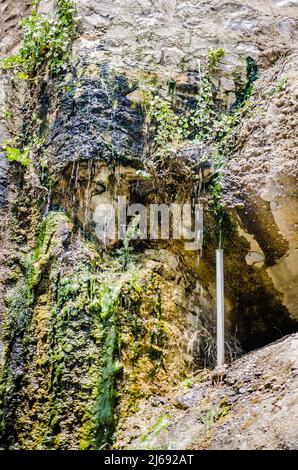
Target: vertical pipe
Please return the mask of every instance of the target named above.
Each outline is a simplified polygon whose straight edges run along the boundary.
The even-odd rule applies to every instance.
[[[217,304],[216,308],[217,316],[217,367],[223,367],[225,359],[224,342],[224,272],[223,265],[224,267],[223,256],[223,249],[217,249],[216,252],[216,296]]]

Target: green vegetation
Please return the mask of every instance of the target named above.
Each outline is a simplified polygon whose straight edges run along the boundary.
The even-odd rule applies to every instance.
[[[2,113],[2,115],[3,119],[7,121],[11,119],[13,116],[13,114],[9,111],[5,109],[4,109]]]
[[[194,379],[189,378],[185,378],[181,383],[182,387],[188,389],[192,388],[194,383],[193,380]]]
[[[218,67],[220,60],[224,57],[226,53],[224,49],[222,48],[215,50],[211,47],[209,50],[208,54],[208,58],[209,72],[211,72],[215,70]]]
[[[168,427],[171,422],[171,417],[169,413],[164,413],[157,418],[155,422],[149,429],[147,433],[143,435],[140,439],[142,443],[142,449],[144,444],[145,446],[147,441],[150,441],[161,434]]]
[[[136,215],[130,223],[125,233],[123,244],[121,248],[117,250],[117,259],[122,265],[124,271],[127,270],[130,265],[135,261],[136,257],[134,253],[134,249],[131,245],[131,240],[137,238],[139,231],[140,215]]]
[[[231,405],[222,406],[218,405],[206,412],[206,414],[202,416],[201,420],[205,427],[209,430],[222,418],[226,417],[229,413],[231,408]]]
[[[4,141],[3,149],[6,153],[7,159],[11,162],[15,161],[21,164],[26,167],[31,162],[29,157],[30,151],[38,151],[42,146],[45,142],[45,138],[37,134],[32,134],[34,135],[26,137],[22,136],[22,138],[17,137],[12,139],[8,139]]]
[[[271,97],[273,97],[277,96],[277,95],[285,90],[288,84],[288,78],[286,77],[282,79],[275,85],[274,85],[270,93]]]
[[[193,128],[192,135],[197,141],[207,142],[210,138],[214,130],[215,125],[217,121],[217,114],[215,105],[214,100],[214,96],[211,82],[208,75],[206,75],[201,77],[199,85],[198,92],[196,99],[196,108],[192,114],[190,119]]]
[[[156,366],[158,367],[163,365],[163,347],[165,343],[166,338],[166,334],[163,323],[162,318],[161,298],[160,293],[160,289],[157,289],[157,295],[156,302],[153,308],[154,309],[155,317],[154,315],[155,320],[151,332],[151,344],[149,352],[150,357],[156,361]],[[154,376],[155,369],[153,369],[152,373]]]
[[[203,157],[210,161],[214,166],[216,173],[209,187],[211,198],[211,206],[217,222],[217,235],[219,246],[222,246],[224,235],[224,223],[227,218],[227,214],[222,199],[222,178],[224,163],[233,153],[237,139],[238,128],[243,114],[248,108],[250,104],[249,100],[253,90],[253,84],[257,77],[257,69],[255,61],[247,57],[247,82],[240,87],[236,94],[236,100],[229,110],[222,110],[216,102],[216,90],[211,80],[213,75],[218,72],[220,61],[225,56],[225,51],[221,49],[216,50],[210,49],[208,56],[208,64],[206,73],[201,76],[198,86],[195,109],[188,110],[185,114],[178,113],[172,96],[164,99],[158,96],[151,100],[148,115],[149,121],[155,125],[154,146],[150,160],[160,169],[168,157],[179,157],[179,151],[188,143],[199,143],[207,149],[208,154]],[[171,175],[174,168],[170,168]],[[173,88],[170,92],[173,96]],[[176,174],[179,169],[175,168]]]
[[[11,162],[15,161],[20,163],[26,167],[31,162],[29,157],[30,151],[38,151],[45,142],[45,138],[36,134],[33,135],[27,138],[23,137],[22,139],[18,138],[10,139],[4,141],[4,146],[3,148],[6,153],[7,159]]]
[[[178,114],[174,108],[173,97],[163,98],[156,96],[150,103],[148,115],[148,119],[155,124],[156,130],[154,137],[155,146],[154,153],[159,156],[166,156],[169,152],[173,153],[178,151],[180,147],[188,141],[202,141],[207,142],[212,138],[220,121],[214,100],[214,95],[213,86],[210,77],[213,71],[218,67],[220,60],[226,54],[222,48],[217,51],[210,49],[208,57],[208,64],[207,73],[201,76],[196,97],[196,107],[185,114]],[[173,94],[173,86],[170,93]]]
[[[234,104],[231,108],[228,113],[221,113],[214,126],[214,144],[215,142],[214,165],[217,173],[210,187],[211,195],[211,203],[217,223],[217,232],[218,244],[221,249],[224,241],[226,221],[228,221],[228,215],[222,200],[222,181],[224,165],[226,161],[231,157],[234,151],[237,140],[238,131],[243,115],[249,108],[251,104],[250,100],[253,90],[254,82],[257,78],[257,69],[255,61],[248,57],[247,60],[247,79],[246,83],[236,95],[236,100]]]
[[[7,143],[6,142],[5,149],[7,158],[9,162],[15,161],[20,163],[25,166],[27,166],[28,165],[30,161],[29,156],[29,147],[24,147],[21,151],[17,148],[12,147]]]
[[[96,436],[97,448],[110,443],[111,437],[114,430],[114,409],[117,396],[116,385],[116,379],[117,375],[121,370],[121,365],[117,358],[120,357],[120,340],[118,326],[119,299],[121,290],[121,285],[116,285],[104,284],[102,289],[100,314],[103,321],[102,327],[100,368],[99,389],[100,391],[97,406],[97,434]]]
[[[240,86],[236,93],[236,98],[235,102],[232,107],[232,111],[235,111],[245,104],[250,97],[252,93],[254,84],[258,77],[258,71],[256,61],[250,57],[246,57],[246,82],[244,85]]]
[[[69,57],[71,42],[75,36],[78,22],[76,15],[77,11],[73,1],[67,0],[57,0],[57,14],[51,18],[37,14],[39,0],[34,0],[32,4],[32,9],[30,15],[22,20],[23,34],[24,34],[23,41],[18,54],[4,59],[2,63],[2,68],[7,71],[12,71],[15,76],[21,80],[27,79],[34,80],[48,72],[56,76],[66,70]]]
[[[150,103],[150,107],[147,116],[148,119],[156,124],[156,132],[154,136],[155,148],[155,157],[163,157],[170,153],[175,153],[188,137],[189,133],[188,126],[189,126],[187,117],[182,116],[178,116],[174,111],[172,107],[172,101],[170,98],[166,99],[156,96]]]
[[[28,80],[30,85],[36,86],[40,79],[48,74],[53,77],[60,77],[64,75],[66,71],[70,57],[71,48],[71,44],[76,34],[78,22],[77,15],[77,10],[73,1],[69,0],[56,0],[57,10],[56,14],[52,17],[48,17],[43,14],[37,15],[39,0],[32,1],[32,7],[30,15],[22,20],[23,34],[23,40],[18,54],[4,59],[0,62],[0,68],[12,76],[14,80]],[[36,129],[42,123],[36,113],[33,113],[27,126],[27,131],[18,137],[10,140],[5,143],[5,149],[7,157],[10,162],[19,162],[26,167],[30,162],[29,155],[30,151],[38,150],[44,142],[44,138]],[[12,119],[13,113],[5,111],[5,119]]]
[[[157,279],[150,280],[147,287],[140,282],[140,274],[136,267],[124,271],[121,263],[103,261],[90,242],[82,243],[78,259],[75,251],[69,250],[71,227],[70,220],[64,212],[51,211],[38,228],[34,252],[24,265],[26,272],[6,299],[5,339],[6,347],[0,399],[1,404],[0,431],[1,444],[5,447],[14,443],[16,428],[20,444],[29,449],[63,449],[67,445],[77,446],[81,449],[97,449],[111,445],[117,417],[116,408],[120,385],[127,387],[127,407],[135,405],[135,399],[140,396],[138,376],[146,364],[148,379],[162,362],[162,350],[158,351],[158,358],[151,353],[161,344],[161,332],[166,343],[161,320],[161,302]],[[127,374],[124,383],[120,382],[123,374]]]

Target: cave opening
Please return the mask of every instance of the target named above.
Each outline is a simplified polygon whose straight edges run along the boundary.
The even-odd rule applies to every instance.
[[[263,292],[258,297],[253,299],[249,296],[244,297],[240,299],[237,306],[234,310],[233,319],[233,325],[232,329],[236,332],[236,336],[240,343],[244,352],[248,352],[265,346],[281,338],[297,331],[298,323],[290,317],[289,313],[286,307],[279,302],[274,296]]]

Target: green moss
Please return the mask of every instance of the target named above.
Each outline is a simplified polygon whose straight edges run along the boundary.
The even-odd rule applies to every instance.
[[[24,352],[23,333],[28,327],[30,320],[30,315],[26,315],[26,286],[21,282],[11,291],[9,296],[5,298],[6,310],[3,325],[4,357],[4,363],[1,377],[0,398],[0,445],[4,447],[13,443],[16,438],[16,431],[14,427],[18,407],[21,403],[19,393],[24,376]]]
[[[158,417],[155,422],[149,429],[147,433],[142,436],[141,436],[140,440],[143,445],[142,448],[144,445],[145,447],[147,442],[149,442],[156,437],[157,437],[168,427],[171,422],[171,418],[169,413],[166,413],[159,416]]]
[[[240,107],[249,99],[251,95],[253,90],[254,84],[258,77],[258,69],[256,61],[250,57],[246,57],[246,83],[240,86],[236,93],[236,98],[235,102],[232,107],[232,110],[236,110]]]
[[[119,371],[119,366],[117,362],[117,355],[119,358],[120,348],[118,327],[117,329],[120,288],[119,286],[113,286],[103,285],[101,296],[101,306],[100,313],[103,323],[102,327],[100,369],[99,388],[99,396],[97,406],[97,434],[96,439],[98,448],[110,443],[112,434],[114,430],[114,409],[116,397],[115,388],[116,377]]]
[[[39,228],[34,251],[30,258],[22,286],[17,283],[11,297],[7,299],[7,329],[5,362],[2,387],[2,444],[5,448],[17,445],[25,449],[64,449],[68,448],[95,449],[111,445],[118,416],[117,407],[119,388],[125,375],[125,388],[127,404],[132,396],[135,402],[141,395],[138,373],[144,360],[148,366],[148,380],[150,380],[150,370],[160,367],[162,351],[158,350],[158,359],[152,355],[152,348],[160,347],[162,326],[160,293],[155,285],[157,280],[152,279],[145,288],[134,265],[132,271],[123,271],[121,263],[104,263],[90,243],[82,243],[73,250],[70,244],[71,225],[67,216],[61,212],[50,212]]]
[[[56,247],[60,240],[55,235],[59,226],[66,225],[70,223],[66,214],[62,212],[50,212],[40,227],[33,256],[29,260],[27,272],[27,299],[29,305],[34,299],[34,287],[38,284],[41,275],[52,255],[52,251]]]
[[[222,418],[226,417],[229,413],[231,408],[231,405],[224,405],[226,406],[217,405],[206,412],[201,418],[202,423],[204,424],[207,429],[208,430],[212,429],[217,422]]]

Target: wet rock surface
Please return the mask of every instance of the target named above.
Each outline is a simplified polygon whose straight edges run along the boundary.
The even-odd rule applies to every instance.
[[[118,161],[126,164],[134,160],[137,167],[142,156],[144,143],[143,124],[144,119],[141,106],[136,106],[133,110],[127,95],[134,89],[129,86],[127,79],[124,75],[110,74],[108,68],[91,60],[87,57],[79,64],[67,81],[68,92],[62,95],[59,105],[59,112],[53,123],[49,137],[48,153],[55,169],[65,166],[71,162],[78,161],[99,160],[114,164]],[[76,76],[80,70],[80,79]]]
[[[6,156],[2,154],[2,157],[0,161],[0,205],[3,209],[7,203],[7,190],[8,182],[7,165]]]
[[[297,193],[296,138],[297,92],[296,51],[298,10],[296,1],[164,1],[77,1],[81,21],[67,69],[61,80],[47,74],[33,86],[26,78],[0,87],[1,103],[6,103],[0,126],[1,145],[7,137],[21,136],[32,131],[42,131],[42,142],[30,141],[30,166],[7,161],[4,148],[0,155],[0,345],[3,386],[1,400],[3,446],[13,449],[96,449],[114,444],[118,448],[182,449],[187,448],[275,448],[292,449],[298,446],[294,413],[297,335],[247,355],[222,371],[200,370],[205,364],[214,365],[215,250],[218,246],[215,217],[207,204],[205,238],[202,252],[186,252],[182,243],[140,243],[127,250],[114,240],[109,247],[98,240],[96,226],[102,217],[97,209],[102,202],[116,206],[117,193],[127,197],[129,202],[146,204],[156,201],[156,183],[144,169],[154,140],[154,126],[148,124],[147,115],[152,98],[169,96],[179,117],[194,109],[209,49],[226,49],[212,82],[220,109],[229,109],[247,84],[247,60],[253,61],[258,71],[251,108],[243,117],[232,157],[225,164],[222,186],[229,219],[225,245],[226,331],[233,339],[229,359],[297,330]],[[5,0],[1,4],[0,55],[16,52],[20,43],[20,18],[28,13],[29,2]],[[202,201],[208,200],[208,186],[218,174],[208,145],[190,143],[179,151],[179,158],[200,175]],[[38,12],[53,15],[54,1],[41,0]],[[177,186],[165,195],[174,200]],[[126,272],[128,256],[132,263]]]
[[[226,165],[223,184],[226,202],[229,206],[235,208],[242,227],[259,245],[265,256],[265,264],[264,269],[268,274],[277,290],[283,294],[283,302],[294,319],[297,313],[296,289],[292,287],[297,283],[297,239],[297,147],[298,143],[296,134],[293,130],[296,122],[297,104],[297,75],[296,71],[297,55],[294,51],[288,58],[280,59],[280,63],[263,75],[258,82],[255,90],[257,106],[256,112],[247,117],[239,135],[239,149],[231,160]],[[272,78],[278,73],[278,80],[281,90],[277,92],[276,85],[272,86]],[[283,273],[287,273],[287,283],[282,282]],[[239,201],[244,205],[237,208]],[[282,83],[287,83],[283,88]]]

